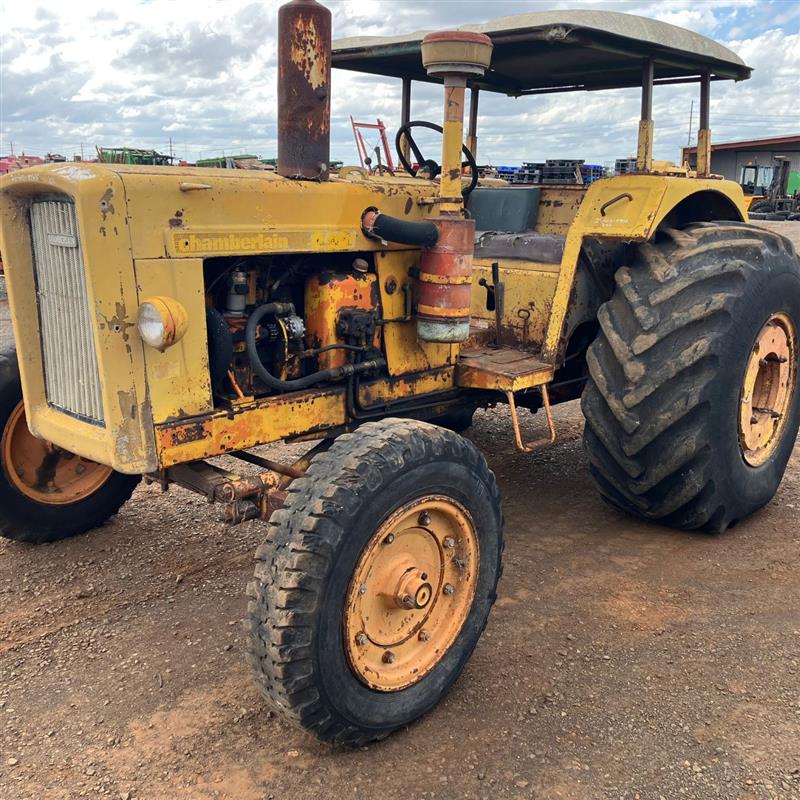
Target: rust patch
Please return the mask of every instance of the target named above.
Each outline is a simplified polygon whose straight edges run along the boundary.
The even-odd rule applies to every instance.
[[[105,221],[108,214],[115,214],[115,209],[112,200],[114,192],[113,193],[113,188],[109,187],[104,193],[100,199],[99,206],[103,221]]]
[[[162,428],[159,433],[160,442],[161,446],[167,448],[174,447],[202,440],[211,435],[211,423],[205,420],[199,420],[197,421],[185,422],[175,425],[174,427]]]

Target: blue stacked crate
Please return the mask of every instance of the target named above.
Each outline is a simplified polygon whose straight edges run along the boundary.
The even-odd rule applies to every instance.
[[[581,167],[581,176],[584,184],[590,184],[603,177],[603,169],[602,165],[590,164],[583,164]]]
[[[515,177],[519,170],[519,167],[505,166],[496,166],[497,177],[507,180],[511,182],[514,182]]]

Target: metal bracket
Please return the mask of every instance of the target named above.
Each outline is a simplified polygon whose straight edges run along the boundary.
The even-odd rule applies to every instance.
[[[517,448],[523,452],[530,453],[550,446],[557,440],[557,434],[552,414],[547,386],[543,384],[539,386],[547,419],[549,435],[528,443],[523,442],[519,422],[517,409],[513,391],[507,391],[506,395],[511,414],[516,444]]]

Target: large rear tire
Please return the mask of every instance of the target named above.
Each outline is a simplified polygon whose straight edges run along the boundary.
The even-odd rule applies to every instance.
[[[602,495],[614,505],[637,516],[674,527],[720,532],[765,505],[777,491],[795,442],[800,421],[800,394],[798,390],[798,332],[800,328],[800,263],[789,240],[751,225],[728,223],[697,223],[685,229],[661,231],[653,242],[636,246],[632,264],[617,271],[615,295],[599,310],[600,333],[587,354],[590,377],[581,400],[586,422],[584,440],[592,474]]]
[[[266,543],[258,549],[255,579],[248,587],[248,656],[265,699],[284,717],[325,740],[353,746],[379,739],[419,718],[439,701],[463,670],[485,626],[496,595],[502,547],[502,516],[495,478],[474,445],[454,433],[421,421],[391,419],[363,424],[355,433],[340,436],[327,452],[315,456],[305,476],[291,483],[284,507],[272,515]]]
[[[79,457],[32,436],[28,430],[23,403],[18,365],[15,350],[0,351],[0,536],[11,540],[33,544],[49,543],[77,535],[100,525],[116,513],[130,497],[139,482],[139,477],[119,474],[107,467]]]

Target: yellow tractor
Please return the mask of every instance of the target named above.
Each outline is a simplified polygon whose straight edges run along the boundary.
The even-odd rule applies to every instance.
[[[799,427],[797,377],[800,265],[788,240],[748,224],[741,187],[710,174],[709,90],[713,80],[748,78],[750,70],[735,54],[714,42],[670,25],[624,14],[587,11],[533,13],[445,32],[341,41],[331,48],[331,12],[313,0],[293,0],[279,10],[278,163],[276,172],[79,163],[35,166],[0,180],[0,220],[16,349],[0,355],[0,534],[22,543],[52,542],[96,527],[126,503],[140,479],[195,491],[220,505],[228,521],[268,520],[249,593],[247,653],[265,697],[282,714],[327,740],[354,745],[381,738],[430,710],[460,674],[485,627],[501,571],[503,519],[496,480],[476,447],[455,432],[468,426],[476,408],[502,401],[510,408],[509,440],[526,452],[556,440],[551,404],[582,397],[588,460],[603,498],[638,517],[685,529],[720,532],[768,502],[779,485]],[[480,91],[520,96],[642,86],[636,171],[584,185],[512,185],[479,177],[475,156]],[[357,167],[329,173],[330,66],[402,79],[399,151],[406,173],[376,175]],[[690,82],[701,85],[698,171],[652,160],[652,88]],[[412,81],[443,83],[443,124],[409,119]],[[253,449],[277,441],[314,442],[308,454],[294,464],[277,463]],[[413,133],[422,127],[443,133],[440,161],[422,153]],[[528,442],[518,423],[518,407],[544,411],[540,436]],[[466,91],[471,107],[464,145]],[[232,473],[232,457],[248,466]]]

